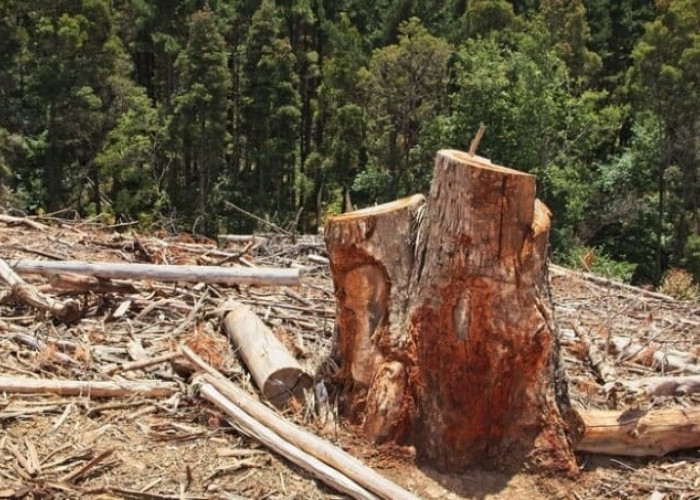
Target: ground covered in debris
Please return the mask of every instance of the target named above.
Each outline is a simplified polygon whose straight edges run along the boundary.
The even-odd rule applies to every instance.
[[[12,299],[5,284],[0,284],[0,375],[41,379],[120,381],[162,381],[176,384],[181,389],[168,398],[123,397],[105,399],[0,393],[0,498],[337,498],[337,494],[296,466],[269,451],[236,429],[224,414],[189,391],[190,369],[174,354],[183,343],[252,394],[256,393],[248,374],[220,330],[217,306],[231,297],[252,307],[316,380],[316,390],[305,403],[286,410],[285,417],[341,447],[398,484],[424,498],[697,498],[700,490],[700,455],[697,450],[679,451],[662,458],[635,458],[580,454],[581,476],[574,480],[521,473],[514,476],[478,470],[450,476],[414,464],[412,449],[368,445],[350,425],[337,417],[330,377],[336,367],[332,358],[335,303],[322,240],[317,236],[262,235],[238,242],[212,241],[185,235],[174,237],[165,234],[139,235],[124,227],[111,227],[84,220],[0,218],[0,257],[9,263],[34,260],[276,267],[298,267],[305,272],[299,288],[172,284],[140,280],[78,284],[40,276],[22,276],[52,298],[79,300],[82,312],[79,322],[67,326]],[[552,266],[550,280],[572,404],[581,408],[696,407],[697,395],[644,398],[607,385],[589,361],[589,345],[598,344],[616,381],[632,380],[655,373],[700,370],[697,360],[700,331],[700,303],[679,301]],[[681,356],[683,367],[664,362],[672,356]]]

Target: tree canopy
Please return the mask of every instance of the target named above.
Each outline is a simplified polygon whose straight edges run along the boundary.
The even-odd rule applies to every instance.
[[[553,256],[564,263],[594,267],[640,282],[657,284],[666,270],[681,266],[700,276],[700,0],[573,0],[451,0],[439,3],[416,0],[395,0],[330,2],[321,0],[37,0],[0,2],[0,202],[5,208],[37,213],[67,209],[117,220],[134,220],[205,233],[254,230],[256,222],[228,210],[226,200],[300,231],[316,230],[329,214],[427,190],[435,152],[441,148],[466,148],[481,122],[487,127],[479,152],[498,163],[538,175],[539,196],[554,210]],[[584,253],[597,256],[592,263],[578,258]]]

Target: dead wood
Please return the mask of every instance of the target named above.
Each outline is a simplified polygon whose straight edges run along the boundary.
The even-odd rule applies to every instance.
[[[628,411],[581,409],[575,410],[579,418],[575,448],[579,451],[612,455],[635,456],[663,456],[673,451],[700,447],[700,408],[670,408],[655,410],[626,410]]]
[[[33,286],[22,280],[4,260],[0,258],[0,278],[10,286],[13,296],[22,302],[32,307],[48,312],[57,319],[66,323],[72,323],[76,321],[80,318],[81,310],[79,302],[73,299],[68,299],[62,302],[43,294]]]
[[[68,380],[34,379],[4,376],[0,376],[0,392],[23,394],[37,394],[48,393],[65,396],[81,396],[94,398],[115,397],[131,397],[135,396],[150,397],[167,397],[178,391],[177,383],[155,381],[148,382],[116,381],[90,381]]]
[[[49,284],[55,288],[72,290],[82,292],[129,294],[136,293],[137,289],[132,283],[120,281],[116,281],[104,278],[96,278],[87,276],[68,274],[53,274],[49,276]]]
[[[277,453],[281,455],[337,490],[354,498],[363,499],[372,499],[376,497],[341,473],[285,440],[232,403],[209,383],[205,381],[198,382],[194,379],[200,394],[206,399],[224,411],[233,421],[234,426],[247,435],[255,439]]]
[[[0,214],[0,222],[8,224],[21,224],[36,230],[41,231],[45,231],[49,228],[47,226],[25,217],[18,217]]]
[[[605,384],[615,381],[617,378],[615,371],[605,358],[605,355],[590,338],[585,329],[575,327],[574,330],[577,336],[579,337],[586,347],[589,360],[591,365],[598,375],[600,380]]]
[[[57,273],[72,273],[91,276],[98,278],[111,278],[153,280],[177,282],[211,283],[266,286],[299,285],[299,271],[295,269],[273,268],[251,268],[183,265],[175,266],[133,263],[129,264],[98,262],[65,261],[59,262],[37,261],[20,260],[12,263],[12,268],[19,274],[32,274],[51,275]]]
[[[587,272],[571,270],[555,264],[550,264],[549,269],[550,273],[560,275],[571,275],[576,276],[606,289],[618,289],[636,295],[667,302],[675,302],[674,297],[660,293],[647,290],[614,280],[606,278]]]
[[[231,402],[236,405],[253,418],[295,446],[312,455],[337,470],[341,471],[351,479],[381,498],[392,499],[416,499],[417,497],[380,475],[350,455],[317,436],[305,431],[292,423],[283,419],[272,410],[265,406],[243,391],[206,363],[187,347],[182,347],[182,352],[195,366],[207,375],[202,379],[211,385]]]
[[[633,341],[630,337],[615,336],[610,339],[610,346],[614,352],[618,354],[618,358],[631,361],[663,371],[671,371],[683,373],[700,374],[700,365],[698,358],[686,352],[668,349],[664,350],[659,349]]]
[[[700,375],[694,375],[690,376],[673,376],[651,377],[634,380],[618,380],[607,383],[604,388],[607,392],[616,391],[625,391],[634,395],[641,396],[648,398],[658,396],[677,396],[693,394],[700,392]]]
[[[281,409],[293,397],[300,401],[305,398],[304,392],[312,387],[312,379],[302,368],[296,360],[285,348],[272,332],[249,307],[234,301],[226,301],[219,309],[227,335],[247,366],[263,396],[275,406]]]
[[[147,368],[154,365],[174,360],[182,356],[181,352],[173,351],[151,358],[147,358],[139,359],[135,361],[116,366],[111,367],[104,372],[111,375],[111,374]]]

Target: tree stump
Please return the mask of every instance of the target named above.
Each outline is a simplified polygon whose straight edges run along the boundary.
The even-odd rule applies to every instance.
[[[338,324],[343,362],[341,376],[352,382],[349,389],[354,410],[364,412],[365,432],[376,441],[389,439],[414,444],[419,458],[442,471],[458,471],[477,464],[498,469],[528,465],[574,472],[575,462],[555,396],[557,345],[550,318],[546,282],[549,211],[535,196],[535,178],[531,175],[491,164],[488,160],[457,151],[438,151],[427,209],[419,196],[339,216],[329,221],[326,236],[338,305]]]

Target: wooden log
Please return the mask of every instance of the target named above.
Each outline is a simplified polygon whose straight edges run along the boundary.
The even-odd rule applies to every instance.
[[[299,271],[295,269],[273,268],[249,268],[210,266],[176,265],[157,265],[132,263],[128,264],[116,263],[68,261],[57,262],[21,260],[12,262],[11,267],[19,274],[30,274],[51,275],[57,273],[72,273],[100,278],[113,278],[186,282],[198,282],[263,286],[299,285]]]
[[[80,318],[81,310],[79,302],[73,299],[69,299],[63,302],[43,294],[33,286],[22,280],[4,260],[0,258],[0,278],[10,286],[12,295],[24,303],[32,307],[48,312],[57,319],[66,323],[72,323],[76,321]]]
[[[575,439],[575,447],[577,451],[613,455],[638,456],[662,456],[673,451],[700,447],[700,408],[670,408],[655,410],[631,410],[625,411],[607,410],[577,409],[578,419],[577,437]]]
[[[0,214],[0,222],[8,224],[22,224],[27,226],[31,228],[42,232],[47,230],[48,226],[37,222],[31,219],[24,217],[18,217]]]
[[[690,376],[670,376],[650,377],[634,380],[621,380],[611,381],[603,387],[607,392],[618,391],[625,391],[635,395],[642,396],[646,398],[657,396],[677,396],[693,394],[700,392],[700,375],[694,375]]]
[[[338,302],[338,321],[344,368],[357,383],[350,391],[351,402],[368,398],[365,422],[370,436],[414,443],[420,460],[442,471],[457,471],[477,465],[495,468],[518,468],[527,463],[532,467],[575,474],[577,469],[554,390],[564,393],[556,368],[558,345],[552,328],[545,276],[550,222],[548,208],[536,199],[534,176],[499,166],[460,151],[444,150],[437,154],[427,209],[417,209],[419,204],[405,200],[331,219],[325,231]]]
[[[42,379],[34,379],[4,376],[0,376],[0,392],[27,394],[33,394],[48,393],[65,396],[82,396],[94,398],[115,397],[132,397],[136,396],[147,397],[168,397],[179,390],[177,384],[168,382],[159,382],[153,381],[145,382],[89,381]]]
[[[643,345],[628,337],[615,336],[610,339],[610,348],[622,358],[647,366],[653,367],[659,370],[670,371],[674,371],[693,374],[700,374],[700,365],[698,358],[686,352],[671,349],[663,350],[656,349],[649,345]]]
[[[280,409],[293,397],[299,400],[304,400],[304,391],[311,389],[313,381],[271,331],[248,306],[234,301],[227,301],[219,307],[225,331],[251,373],[256,384],[265,398]]]
[[[246,243],[251,242],[261,242],[267,239],[263,236],[254,234],[221,234],[217,236],[219,242]]]
[[[49,284],[55,288],[73,290],[83,292],[109,293],[128,294],[134,293],[138,290],[132,283],[120,281],[115,281],[108,279],[70,274],[52,274],[49,278]]]
[[[195,379],[192,386],[206,399],[225,412],[233,420],[235,427],[239,429],[245,434],[261,443],[273,451],[281,455],[340,492],[348,495],[353,498],[362,499],[372,499],[377,498],[343,474],[329,466],[285,440],[252,417],[229,400],[212,385],[205,381]]]
[[[406,417],[402,404],[405,398],[407,374],[406,365],[411,362],[409,348],[410,340],[404,327],[404,319],[409,297],[409,279],[415,256],[408,243],[415,239],[418,218],[425,205],[425,197],[420,194],[403,199],[331,218],[325,227],[324,234],[330,259],[337,304],[337,322],[340,333],[339,343],[343,364],[339,377],[350,389],[350,412],[357,420],[364,415],[364,429],[371,439],[381,441],[404,434],[407,430]]]
[[[417,497],[394,483],[388,480],[344,451],[319,437],[304,430],[292,423],[283,419],[272,409],[262,404],[237,386],[205,362],[188,347],[182,346],[181,351],[192,364],[209,376],[203,379],[213,386],[234,404],[238,406],[246,413],[297,447],[310,454],[337,470],[341,471],[355,482],[381,498],[401,500],[416,500]]]

